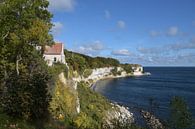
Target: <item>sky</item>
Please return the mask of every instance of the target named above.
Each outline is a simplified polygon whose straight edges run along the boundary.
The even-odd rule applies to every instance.
[[[111,57],[118,59],[122,63],[136,63],[141,64],[144,66],[195,66],[195,0],[49,0],[50,4],[49,9],[53,15],[52,21],[54,25],[51,31],[55,41],[64,43],[65,48],[72,51],[96,57],[96,56]]]

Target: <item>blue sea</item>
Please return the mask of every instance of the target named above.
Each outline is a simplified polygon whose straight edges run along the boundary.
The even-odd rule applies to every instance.
[[[129,107],[129,110],[133,112],[134,114],[138,113],[138,109],[143,109],[147,110],[151,109],[150,100],[156,103],[156,110],[153,110],[158,118],[165,119],[169,117],[169,110],[170,101],[173,96],[179,96],[183,97],[188,105],[191,112],[195,119],[195,67],[145,67],[144,70],[145,72],[149,72],[152,74],[148,76],[129,77],[114,79],[110,79],[102,80],[97,82],[94,88],[95,91],[100,93],[106,97],[110,100]],[[135,115],[138,116],[140,115]]]

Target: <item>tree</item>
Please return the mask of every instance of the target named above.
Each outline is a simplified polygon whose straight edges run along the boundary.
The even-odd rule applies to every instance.
[[[52,16],[47,10],[47,8],[49,4],[47,0],[38,0],[34,1],[28,0],[3,0],[0,4],[0,31],[1,29],[0,36],[0,53],[1,57],[0,62],[0,68],[3,69],[4,77],[6,77],[9,72],[14,70],[17,74],[18,76],[20,72],[20,67],[25,63],[23,58],[27,57],[36,46],[42,46],[42,53],[45,45],[53,44],[52,36],[49,34],[50,28],[51,30],[52,25],[50,21]]]
[[[171,129],[187,129],[192,127],[193,122],[192,118],[192,114],[191,114],[187,105],[183,98],[176,96],[175,98],[174,96],[170,103],[170,125]]]
[[[49,33],[52,26],[51,21],[52,16],[47,9],[49,2],[46,0],[1,0],[0,5],[0,70],[0,77],[2,77],[0,83],[2,91],[2,98],[1,104],[5,112],[10,115],[14,117],[21,117],[30,120],[39,120],[45,118],[48,113],[48,107],[50,99],[50,96],[48,92],[48,85],[50,78],[50,76],[47,71],[47,67],[42,57],[45,45],[51,45],[53,41],[52,35]],[[42,50],[37,52],[36,46],[41,46]]]
[[[6,92],[5,90],[2,96],[2,98],[3,98],[1,102],[3,110],[6,114],[15,118],[21,118],[27,120],[29,120],[35,122],[39,124],[38,127],[42,128],[44,121],[48,119],[49,113],[48,109],[51,98],[50,94],[48,90],[48,85],[50,81],[51,77],[49,73],[48,74],[48,70],[47,66],[44,61],[40,56],[35,54],[36,55],[31,55],[29,56],[29,60],[26,66],[28,68],[24,68],[20,70],[20,75],[18,75],[14,72],[8,75],[10,77],[5,79],[6,83]]]
[[[133,72],[132,65],[130,64],[124,64],[120,65],[122,66],[124,70],[128,73],[132,73]]]

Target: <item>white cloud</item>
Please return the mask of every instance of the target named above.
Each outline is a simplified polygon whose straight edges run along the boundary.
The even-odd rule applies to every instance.
[[[49,8],[50,10],[55,11],[64,11],[68,12],[73,11],[76,5],[76,0],[49,0],[50,3]]]
[[[124,21],[120,20],[117,22],[117,27],[121,29],[124,29],[126,27],[126,23]]]
[[[119,56],[130,56],[132,54],[128,51],[130,50],[125,49],[121,49],[119,50],[115,50],[111,52],[112,55]]]
[[[107,10],[105,10],[104,13],[105,13],[105,17],[106,19],[110,19],[111,17],[111,15],[109,11]]]
[[[83,54],[91,55],[92,56],[96,56],[101,53],[101,51],[105,50],[106,49],[102,42],[98,40],[94,41],[88,43],[85,43],[85,44],[78,47],[74,49],[73,50],[73,51]]]
[[[167,32],[167,35],[170,36],[174,36],[178,35],[179,31],[179,28],[175,26],[173,26],[169,28]]]
[[[195,50],[195,39],[192,39],[188,41],[184,41],[170,44],[164,45],[160,47],[154,47],[148,48],[140,47],[136,50],[142,54],[153,55],[161,55],[166,53],[167,54],[173,52],[178,52],[186,50]]]
[[[53,22],[54,26],[52,28],[52,33],[57,35],[58,34],[61,32],[64,26],[63,25],[61,22]]]

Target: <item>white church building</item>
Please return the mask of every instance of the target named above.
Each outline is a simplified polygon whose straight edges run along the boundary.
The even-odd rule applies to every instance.
[[[55,44],[51,46],[47,46],[45,47],[45,51],[43,56],[49,67],[50,66],[51,66],[55,63],[59,62],[65,64],[66,64],[65,59],[64,51],[64,47],[63,43],[55,43]]]

